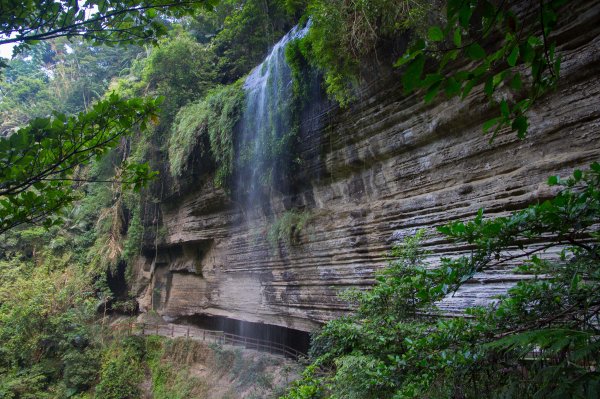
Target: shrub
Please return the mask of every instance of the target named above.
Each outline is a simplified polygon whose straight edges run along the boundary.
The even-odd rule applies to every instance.
[[[278,248],[281,241],[286,247],[287,246],[298,244],[299,238],[301,232],[309,221],[311,217],[310,212],[304,211],[290,210],[285,212],[273,221],[267,234],[267,238],[272,248]]]
[[[134,399],[139,398],[141,394],[139,384],[142,380],[143,376],[143,364],[142,362],[145,351],[143,338],[133,336],[120,341],[115,342],[111,348],[105,353],[100,373],[100,381],[96,387],[95,391],[97,396],[104,399]]]

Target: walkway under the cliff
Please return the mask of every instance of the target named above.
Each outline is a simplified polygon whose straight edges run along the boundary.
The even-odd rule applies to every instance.
[[[203,329],[188,325],[175,324],[171,323],[165,324],[159,324],[140,322],[131,322],[129,323],[118,323],[111,326],[114,332],[118,334],[124,334],[157,335],[172,338],[183,338],[221,345],[226,345],[264,352],[296,360],[307,355],[293,348],[279,343],[237,335],[221,331],[216,331]]]

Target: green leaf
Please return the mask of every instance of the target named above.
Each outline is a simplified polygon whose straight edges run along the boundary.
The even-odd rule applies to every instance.
[[[514,46],[511,52],[507,58],[507,63],[512,67],[514,67],[516,64],[519,54],[519,48],[518,46]]]
[[[437,95],[441,84],[441,82],[439,81],[431,85],[426,94],[423,100],[427,103],[431,102]]]
[[[516,73],[512,78],[510,82],[510,87],[513,89],[518,91],[521,90],[522,86],[522,82],[520,73]]]
[[[425,62],[425,58],[421,53],[410,63],[404,72],[402,77],[402,81],[405,91],[409,92],[417,88],[420,82]]]
[[[460,28],[456,28],[453,34],[453,41],[456,47],[460,47],[462,43],[462,36]]]
[[[489,76],[484,87],[484,92],[489,98],[493,93],[494,89],[493,78],[492,76]]]
[[[473,43],[466,48],[466,53],[468,57],[474,60],[479,60],[483,59],[486,55],[485,50],[477,43]]]
[[[523,115],[518,115],[513,121],[511,126],[513,130],[516,130],[517,132],[518,137],[521,139],[525,138],[528,127],[528,119]]]
[[[451,97],[459,93],[461,88],[461,86],[455,78],[451,77],[447,79],[446,79],[445,83],[446,85],[445,90],[447,97]]]
[[[477,79],[471,79],[465,84],[461,97],[463,99],[467,97],[470,92],[477,83]]]
[[[428,33],[428,39],[434,42],[438,42],[443,40],[444,38],[444,34],[441,28],[437,26],[433,26],[429,28]]]
[[[503,117],[508,118],[510,114],[510,111],[509,106],[506,100],[503,99],[500,103],[500,105],[501,113]]]
[[[559,180],[558,176],[550,176],[547,182],[549,186],[554,186],[558,184]]]
[[[486,134],[489,130],[490,129],[499,123],[502,118],[498,117],[487,120],[487,121],[484,122],[483,127],[484,134],[485,132]]]

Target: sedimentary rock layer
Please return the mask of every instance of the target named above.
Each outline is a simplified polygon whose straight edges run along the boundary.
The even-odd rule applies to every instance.
[[[463,101],[456,99],[424,104],[419,95],[403,96],[396,72],[372,81],[351,109],[327,108],[303,123],[300,157],[303,161],[291,194],[273,194],[266,209],[239,209],[226,193],[205,182],[183,197],[174,197],[161,207],[165,233],[164,243],[139,260],[136,268],[142,308],[154,308],[167,319],[196,314],[216,315],[307,330],[348,310],[348,306],[336,297],[341,289],[372,284],[373,272],[386,264],[386,253],[394,242],[422,227],[428,229],[452,220],[472,218],[481,207],[490,217],[516,209],[553,194],[544,182],[550,174],[566,175],[600,158],[600,2],[596,1],[573,2],[555,36],[563,59],[560,86],[540,99],[528,114],[531,129],[526,140],[519,140],[513,132],[501,132],[491,145],[481,129],[483,121],[495,116],[479,86]],[[470,306],[503,291],[518,278],[508,268],[481,274],[441,305],[450,314]],[[292,207],[309,213],[311,218],[292,243],[273,245],[265,239],[275,220]],[[453,247],[436,235],[425,242],[433,257],[458,255],[466,249]]]

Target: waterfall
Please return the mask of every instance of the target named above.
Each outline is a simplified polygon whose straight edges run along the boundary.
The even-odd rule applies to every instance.
[[[263,62],[250,73],[245,82],[246,101],[244,113],[239,123],[238,173],[237,182],[241,203],[245,209],[255,208],[263,203],[263,199],[274,186],[276,175],[285,171],[275,169],[285,164],[285,156],[290,139],[294,135],[290,108],[293,96],[291,71],[285,60],[285,46],[292,40],[303,37],[310,27],[310,22],[303,28],[295,27],[278,42]]]

